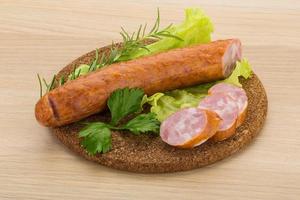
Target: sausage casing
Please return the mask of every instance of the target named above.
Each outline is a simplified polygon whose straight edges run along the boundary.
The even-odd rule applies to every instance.
[[[64,85],[54,89],[43,96],[37,103],[35,109],[36,119],[42,124],[46,126],[55,127],[74,122],[101,111],[105,108],[107,99],[114,90],[127,87],[132,88],[136,87],[141,88],[149,95],[156,93],[190,86],[202,83],[209,82],[225,78],[230,75],[234,67],[236,61],[241,59],[241,42],[237,39],[228,39],[215,41],[210,43],[172,50],[165,52],[140,58],[126,62],[116,63],[86,75],[81,76],[75,80],[69,81]]]

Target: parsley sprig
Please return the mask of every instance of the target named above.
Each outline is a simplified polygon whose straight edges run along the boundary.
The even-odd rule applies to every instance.
[[[137,135],[141,134],[139,133],[144,133],[150,131],[156,133],[159,131],[159,127],[160,123],[159,122],[156,118],[154,113],[148,113],[146,114],[141,114],[137,116],[120,127],[119,129],[124,130],[128,130]]]
[[[80,132],[78,135],[84,139],[81,141],[81,145],[91,154],[96,154],[97,152],[101,152],[105,153],[109,151],[111,148],[111,134],[110,127],[109,125],[102,122],[95,122],[87,124]]]
[[[122,61],[126,61],[131,59],[131,55],[135,52],[140,49],[144,49],[150,51],[147,47],[145,40],[152,40],[157,41],[166,38],[172,38],[183,41],[181,38],[171,33],[172,24],[160,30],[160,13],[158,8],[157,10],[157,16],[156,20],[154,24],[148,33],[146,32],[147,24],[139,26],[137,31],[136,31],[131,34],[122,27],[120,34],[123,40],[121,45],[117,45],[113,42],[108,52],[103,52],[100,57],[98,50],[96,48],[95,57],[90,64],[83,64],[74,69],[68,77],[62,76],[56,83],[56,75],[54,75],[49,84],[43,78],[43,85],[39,74],[38,76],[40,88],[40,97],[45,93],[50,91],[56,87],[63,85],[68,81],[77,79],[80,76],[91,72],[108,65]]]
[[[123,89],[118,89],[113,92],[108,100],[108,107],[111,113],[111,119],[110,123],[98,122],[94,122],[86,123],[86,125],[79,133],[79,137],[82,138],[81,144],[89,153],[93,155],[97,153],[104,153],[108,152],[111,148],[111,130],[128,130],[134,134],[138,135],[142,133],[149,133],[147,132],[157,133],[159,130],[160,122],[156,118],[154,113],[140,114],[141,110],[141,104],[144,94],[143,90],[136,88],[129,89],[128,87]],[[135,114],[136,116],[132,119],[124,123],[120,123],[126,116]]]
[[[108,100],[107,104],[109,109],[111,113],[111,125],[116,126],[121,119],[130,114],[133,113],[140,111],[141,106],[140,105],[144,94],[143,90],[139,89],[132,89],[127,88],[123,89],[118,89],[114,92],[113,92]]]

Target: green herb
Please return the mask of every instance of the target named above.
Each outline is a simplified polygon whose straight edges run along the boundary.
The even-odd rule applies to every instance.
[[[75,67],[72,72],[69,76],[69,80],[74,80],[78,78],[80,76],[81,70],[79,67],[78,71]]]
[[[65,77],[63,76],[61,76],[60,79],[59,83],[60,85],[64,85],[65,81]]]
[[[120,34],[123,39],[122,46],[117,46],[113,41],[110,49],[108,53],[103,52],[99,61],[99,53],[97,48],[96,50],[95,57],[91,64],[88,65],[86,64],[81,65],[74,69],[71,73],[66,80],[64,77],[62,82],[60,79],[59,84],[56,85],[57,87],[62,85],[66,82],[70,80],[75,80],[80,76],[91,72],[103,67],[117,62],[126,61],[131,59],[131,55],[141,49],[149,50],[144,43],[145,40],[154,40],[158,41],[164,38],[173,38],[182,41],[182,39],[169,31],[173,25],[171,24],[165,28],[160,31],[160,13],[158,8],[157,10],[157,17],[155,22],[153,26],[150,31],[146,34],[147,24],[139,26],[137,31],[130,34],[122,27]],[[48,85],[44,78],[44,84],[46,88],[46,92],[51,91],[54,87],[54,83]],[[52,81],[55,81],[55,77],[53,77]],[[40,88],[43,88],[41,83]]]
[[[110,49],[107,55],[104,54],[106,53],[102,53],[100,64],[100,67],[102,67],[118,62],[118,60],[121,55],[120,51],[121,48],[117,46],[113,41],[110,48]]]
[[[41,98],[43,93],[43,89],[41,79],[39,74],[37,74],[38,79],[39,83],[40,93],[40,98]]]
[[[96,49],[95,56],[95,58],[91,65],[90,64],[89,73],[91,71],[95,71],[97,69],[97,65],[99,57],[98,49]]]
[[[46,83],[48,82],[43,78],[42,79],[38,73],[37,75],[39,84],[40,94],[40,98],[42,97],[43,93],[43,88],[45,88],[45,93],[46,93],[54,89],[54,88],[65,84],[66,80],[64,76],[61,76],[59,80],[58,80],[56,84],[55,84],[57,77],[56,75],[53,76],[50,83]]]
[[[136,113],[141,110],[141,102],[144,95],[143,90],[135,88],[133,89],[123,88],[125,89],[118,89],[113,92],[108,100],[108,106],[111,112],[112,118],[110,124],[101,122],[96,122],[86,123],[86,126],[79,132],[79,137],[83,139],[81,143],[84,148],[91,154],[104,153],[110,150],[111,146],[111,130],[129,130],[134,134],[138,134],[142,133],[151,132],[157,133],[159,129],[160,122],[156,119],[156,115],[153,113],[144,114],[140,114],[136,116],[132,119],[125,123],[118,126],[116,126],[120,120],[129,115]]]
[[[52,91],[50,90],[54,89],[55,82],[56,78],[56,75],[54,75],[50,83],[46,83],[48,82],[43,78],[41,79],[40,75],[38,73],[37,75],[39,83],[40,91],[40,97],[42,97],[43,89],[42,82],[43,80],[44,86],[45,84],[46,92]]]
[[[120,33],[123,39],[123,45],[119,50],[118,57],[117,61],[125,61],[131,59],[131,55],[140,49],[144,49],[148,51],[150,51],[147,47],[147,45],[143,42],[146,40],[160,40],[163,38],[173,38],[182,41],[182,39],[169,31],[171,29],[172,25],[172,24],[161,30],[159,30],[160,26],[160,13],[158,8],[157,10],[157,17],[155,23],[151,29],[146,35],[145,31],[146,33],[147,24],[143,25],[140,25],[137,31],[130,34],[122,27],[121,28],[122,31]]]
[[[54,84],[56,79],[56,75],[54,75],[50,83],[47,88],[47,92],[48,92],[54,89]],[[46,80],[44,79],[43,79],[44,81]]]
[[[118,89],[113,92],[108,100],[107,104],[109,109],[111,113],[111,123],[112,125],[116,125],[120,120],[121,119],[131,113],[136,113],[134,112],[140,111],[141,107],[140,103],[142,99],[144,94],[143,90],[139,89],[132,89],[126,88],[124,89]]]
[[[138,134],[148,132],[152,132],[156,133],[158,132],[160,123],[159,122],[156,118],[156,115],[153,113],[148,113],[146,114],[141,114],[129,121],[124,125],[119,128],[124,129],[126,129],[130,131],[135,134]]]
[[[111,132],[108,125],[104,123],[100,122],[93,122],[95,123],[90,123],[83,129],[79,132],[79,137],[82,137],[83,139],[81,143],[84,148],[91,154],[101,153],[105,153],[109,151],[111,148]]]

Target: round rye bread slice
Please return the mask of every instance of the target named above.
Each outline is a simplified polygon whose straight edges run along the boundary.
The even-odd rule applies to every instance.
[[[72,151],[88,160],[93,161],[105,166],[121,170],[143,173],[159,173],[183,171],[189,170],[205,166],[214,163],[231,155],[246,146],[252,141],[262,128],[267,114],[267,97],[263,85],[254,73],[252,77],[246,80],[241,80],[248,97],[248,109],[246,118],[243,124],[237,130],[235,135],[225,141],[217,142],[209,141],[193,149],[181,149],[170,146],[162,141],[159,136],[148,134],[134,135],[129,132],[124,131],[120,132],[116,131],[112,131],[112,149],[108,152],[103,154],[89,155],[80,144],[80,140],[78,136],[79,131],[83,127],[82,123],[75,123],[57,128],[50,128],[54,135],[66,146]],[[58,73],[57,80],[63,75],[66,76],[81,64],[91,63],[95,56],[95,50],[78,58],[64,68]],[[110,120],[109,113],[105,111],[98,114],[94,115],[82,120],[86,122],[98,121],[102,121],[106,122]],[[108,52],[110,45],[99,49],[99,53]]]

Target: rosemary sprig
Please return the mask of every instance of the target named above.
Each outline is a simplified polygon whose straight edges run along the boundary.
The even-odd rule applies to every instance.
[[[99,57],[98,49],[96,49],[95,56],[95,58],[90,66],[89,71],[88,69],[89,72],[94,71],[97,69],[97,65]]]
[[[64,85],[68,81],[77,79],[80,75],[84,74],[89,73],[98,69],[117,62],[129,60],[131,55],[135,52],[140,49],[144,49],[150,51],[147,46],[144,42],[146,40],[160,40],[167,37],[183,41],[181,38],[171,33],[170,31],[172,24],[160,30],[160,13],[158,8],[157,11],[157,17],[154,24],[148,33],[146,33],[147,23],[144,25],[139,25],[138,30],[131,34],[122,27],[120,34],[123,40],[121,46],[117,46],[113,41],[110,49],[108,53],[103,52],[99,60],[99,54],[98,49],[96,49],[95,58],[89,66],[87,71],[81,70],[79,65],[79,70],[74,69],[71,73],[67,78],[61,77],[57,85],[56,86]],[[49,85],[44,78],[42,79],[44,84],[46,88],[46,93],[54,89],[54,85],[56,77],[56,75],[54,75]],[[42,96],[43,88],[41,79],[39,75],[38,76],[40,87],[40,96]]]
[[[66,81],[64,76],[61,76],[60,78],[59,85],[64,85],[64,84]]]
[[[153,26],[150,31],[146,34],[147,23],[143,27],[142,23],[139,27],[137,32],[132,32],[134,33],[130,34],[122,27],[121,28],[120,36],[121,35],[123,39],[123,43],[122,47],[118,49],[119,53],[119,57],[115,60],[118,61],[125,61],[129,59],[130,59],[130,55],[137,50],[142,48],[148,51],[150,51],[149,50],[144,42],[146,40],[152,39],[153,40],[159,40],[163,38],[164,37],[168,37],[172,38],[183,41],[182,40],[181,38],[175,35],[170,32],[170,28],[172,27],[172,24],[161,30],[160,29],[160,13],[158,8],[157,11],[157,17],[155,22]]]
[[[46,87],[46,92],[48,92],[52,90],[53,88],[54,90],[54,85],[56,77],[56,75],[54,75],[50,83],[48,84],[44,78],[42,79]]]
[[[40,99],[42,97],[43,93],[43,89],[41,79],[39,74],[37,74],[38,79],[39,83],[40,93]]]
[[[80,76],[81,70],[80,68],[77,72],[76,69],[75,67],[71,73],[70,78],[69,76],[69,80],[74,80],[76,79]]]
[[[47,82],[43,77],[42,80],[39,74],[37,74],[38,79],[39,83],[39,86],[40,90],[39,88],[40,93],[40,97],[42,97],[43,93],[43,86],[42,82],[44,83],[45,87],[45,93],[46,93],[54,89],[56,87],[54,87],[55,85],[56,75],[53,76],[50,83],[47,83]]]

